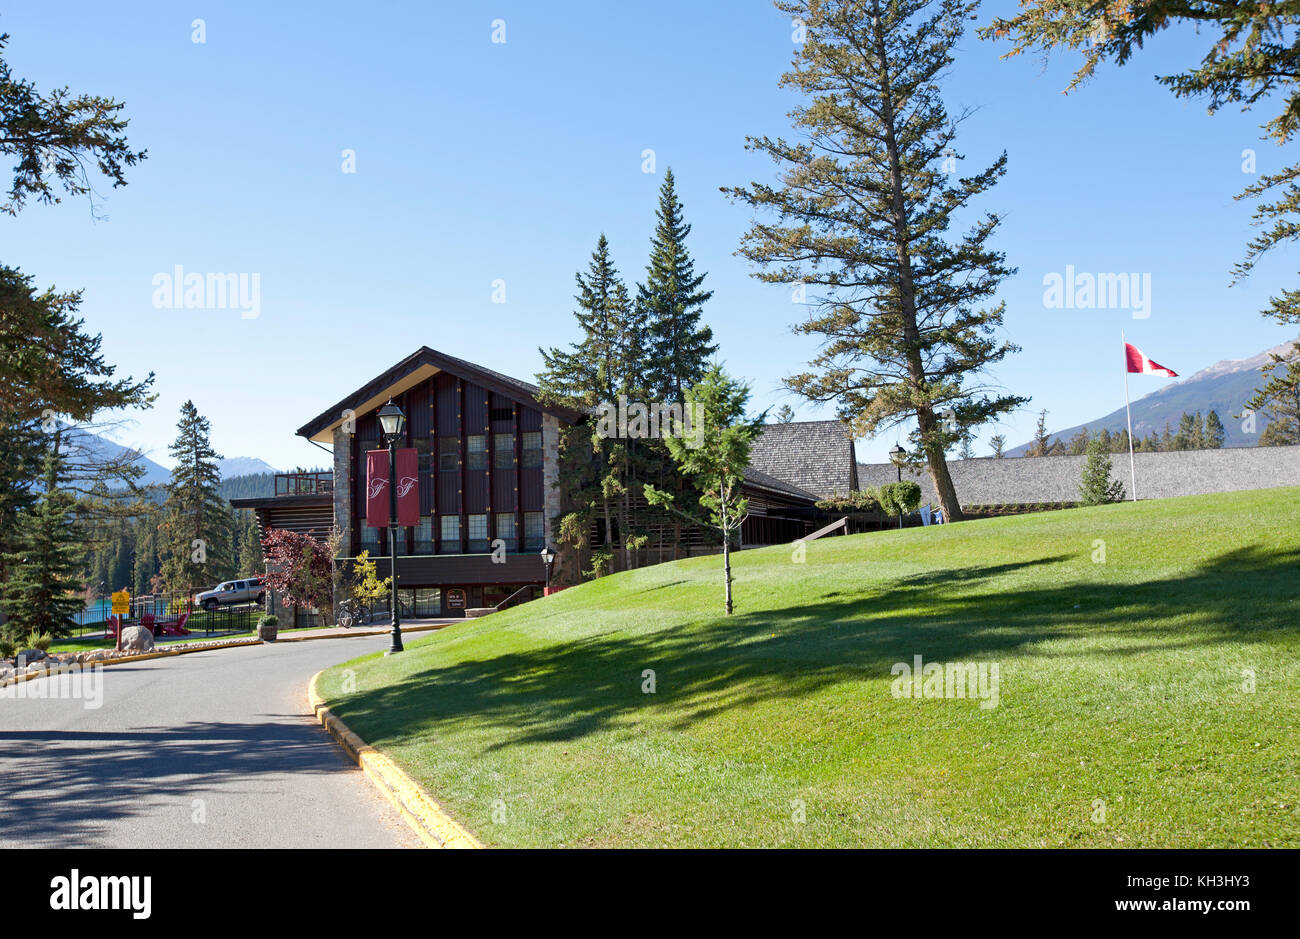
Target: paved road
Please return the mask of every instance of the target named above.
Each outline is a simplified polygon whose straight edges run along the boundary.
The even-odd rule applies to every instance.
[[[420,841],[315,721],[306,705],[305,688],[312,674],[325,667],[388,646],[386,636],[243,647],[112,666],[101,671],[103,706],[88,710],[82,700],[0,697],[0,847],[419,847]],[[60,678],[44,678],[29,684],[57,682]]]

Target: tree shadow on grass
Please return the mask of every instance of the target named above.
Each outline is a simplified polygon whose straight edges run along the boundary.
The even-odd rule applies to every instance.
[[[1295,634],[1300,552],[1247,547],[1227,552],[1187,574],[1120,587],[1054,579],[1050,566],[1041,572],[1044,583],[1007,593],[994,590],[997,578],[1068,559],[1063,557],[925,573],[865,586],[857,595],[835,590],[808,607],[740,614],[644,634],[618,631],[421,671],[398,683],[341,697],[339,714],[369,741],[387,745],[417,735],[487,727],[497,739],[490,750],[531,742],[576,740],[646,708],[648,696],[641,691],[644,669],[656,671],[655,705],[668,705],[681,713],[675,728],[684,730],[703,717],[776,699],[794,699],[836,682],[889,676],[892,665],[920,653],[928,661],[1000,660],[1033,652],[1043,642],[1103,635],[1125,641],[1087,654],[1120,657],[1133,654]],[[1182,616],[1195,625],[1175,631],[1169,621]]]

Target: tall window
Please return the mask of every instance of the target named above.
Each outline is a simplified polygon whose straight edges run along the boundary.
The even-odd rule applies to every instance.
[[[371,527],[365,524],[363,517],[360,529],[360,550],[368,550],[371,556],[380,554],[387,555],[387,550],[380,547],[380,535],[381,529]]]
[[[438,470],[444,472],[456,472],[459,468],[459,459],[460,439],[456,437],[441,437],[438,441]]]
[[[468,551],[473,552],[487,552],[489,548],[488,527],[488,516],[484,514],[472,514],[467,517]]]
[[[496,537],[505,541],[507,550],[514,550],[516,546],[517,533],[515,513],[497,513],[495,517],[496,531]]]
[[[440,515],[441,554],[460,554],[460,517],[456,515]]]
[[[526,468],[542,467],[542,434],[538,432],[527,432],[522,435],[522,466]]]
[[[486,435],[471,435],[466,438],[467,446],[466,461],[468,470],[485,470],[487,466]]]
[[[433,554],[433,528],[431,516],[422,516],[414,531],[414,550],[416,554]]]
[[[544,542],[544,536],[543,513],[539,512],[527,512],[523,514],[524,523],[525,549],[542,549]]]
[[[514,456],[515,436],[511,433],[499,433],[494,436],[494,469],[512,469],[514,465]]]

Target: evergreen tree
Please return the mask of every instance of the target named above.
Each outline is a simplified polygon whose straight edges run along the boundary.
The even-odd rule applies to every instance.
[[[753,184],[727,192],[755,209],[772,212],[774,221],[756,221],[743,239],[740,253],[763,268],[756,276],[769,283],[816,285],[826,289],[797,331],[822,337],[823,345],[810,370],[787,378],[787,387],[816,402],[834,401],[857,435],[873,435],[883,428],[913,421],[914,458],[925,461],[947,520],[964,518],[945,459],[946,450],[967,431],[1025,403],[1022,397],[990,394],[978,376],[1017,348],[997,338],[1005,304],[992,305],[1002,279],[1014,272],[989,242],[1001,221],[995,214],[983,216],[960,238],[946,235],[955,215],[968,218],[972,201],[995,185],[1006,169],[1005,153],[986,169],[965,176],[951,171],[960,157],[953,148],[957,122],[943,107],[941,82],[976,4],[957,0],[778,0],[776,8],[805,25],[806,40],[782,81],[808,97],[790,113],[803,141],[750,137],[749,148],[768,154],[781,169],[780,185]]]
[[[578,288],[576,317],[582,338],[568,349],[541,350],[545,369],[538,376],[540,401],[562,404],[584,413],[617,413],[621,401],[645,401],[645,332],[609,254],[608,240],[601,234],[586,276],[575,275]],[[590,525],[591,518],[601,518],[605,545],[595,559],[598,574],[611,559],[621,536],[626,567],[636,542],[629,524],[633,453],[628,439],[608,433],[608,422],[591,421],[582,432],[561,435],[567,454],[562,454],[560,486],[573,506],[576,517],[559,521],[568,543],[577,548],[577,533]]]
[[[1268,417],[1269,422],[1260,437],[1258,445],[1269,446],[1300,444],[1300,339],[1282,354],[1273,354],[1267,380],[1247,404],[1251,409]]]
[[[1081,455],[1086,452],[1090,437],[1087,428],[1081,428],[1069,442],[1068,448],[1070,455]],[[1109,436],[1109,431],[1103,431],[1107,436],[1107,443]]]
[[[687,441],[675,436],[666,437],[665,442],[683,474],[694,481],[704,515],[677,506],[676,494],[647,485],[644,492],[651,503],[681,512],[694,523],[712,528],[719,533],[723,547],[724,611],[729,617],[733,612],[732,583],[730,553],[732,540],[747,516],[747,501],[740,496],[744,470],[749,465],[752,440],[761,432],[763,417],[748,420],[745,415],[750,389],[729,377],[715,364],[687,394],[687,402],[703,410],[703,432],[698,440]]]
[[[718,350],[709,327],[700,323],[701,309],[713,293],[701,289],[706,274],[694,274],[694,263],[685,245],[692,226],[684,222],[683,207],[677,196],[672,168],[668,168],[661,186],[656,214],[657,222],[652,241],[645,283],[638,285],[636,303],[639,320],[644,324],[647,366],[646,391],[658,401],[681,402],[685,389],[694,385],[704,374],[709,358]]]
[[[1206,415],[1203,447],[1210,449],[1219,449],[1223,447],[1226,439],[1226,431],[1216,410],[1211,409]]]
[[[1000,459],[1004,457],[1004,450],[1006,440],[1005,435],[995,435],[990,438],[990,444],[992,448],[992,454],[994,458]]]
[[[1050,438],[1046,420],[1047,410],[1043,409],[1038,417],[1033,442],[1025,452],[1025,456],[1035,457],[1048,455],[1051,449]]]
[[[237,526],[239,533],[236,576],[253,576],[263,573],[265,567],[260,537],[255,513],[251,510],[241,510],[237,515]]]
[[[232,520],[229,507],[219,494],[220,474],[217,463],[222,457],[211,448],[209,421],[199,414],[191,400],[182,405],[177,437],[169,449],[175,464],[167,491],[162,528],[162,573],[168,590],[174,594],[192,594],[197,588],[214,585],[230,572],[233,563]],[[137,579],[141,575],[137,565]]]
[[[1184,412],[1181,416],[1178,430],[1173,440],[1173,445],[1176,450],[1183,451],[1192,449],[1197,435],[1197,431],[1195,419],[1191,413]]]
[[[974,454],[971,436],[967,435],[961,438],[957,455],[959,460],[969,460],[974,458]]]
[[[787,404],[782,404],[778,409],[775,416],[775,422],[780,423],[791,423],[794,419],[795,413],[791,407]]]
[[[3,630],[9,638],[19,639],[35,632],[53,636],[67,635],[76,624],[74,616],[84,608],[84,584],[78,575],[83,564],[83,553],[77,533],[73,497],[59,488],[60,458],[57,437],[46,451],[44,463],[45,490],[34,507],[22,517],[15,550],[6,557],[9,571],[3,590],[7,619]]]
[[[1100,439],[1095,438],[1089,443],[1086,462],[1082,472],[1080,488],[1080,502],[1084,505],[1096,505],[1121,501],[1126,497],[1123,483],[1110,480],[1112,466],[1110,454],[1102,445]]]

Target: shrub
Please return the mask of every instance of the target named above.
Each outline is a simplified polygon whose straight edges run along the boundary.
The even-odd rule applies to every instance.
[[[816,507],[825,511],[836,512],[873,512],[881,509],[881,505],[875,494],[870,490],[857,490],[845,495],[836,494],[829,498],[815,502]]]
[[[883,484],[876,492],[876,496],[883,511],[890,515],[902,516],[916,510],[920,506],[921,496],[921,488],[915,481],[906,481]]]
[[[33,649],[43,652],[47,652],[52,644],[53,637],[47,633],[32,633],[28,639],[28,646]]]
[[[17,650],[17,646],[11,638],[0,636],[0,658],[12,658],[15,654]]]
[[[1079,488],[1081,504],[1086,506],[1097,505],[1121,501],[1125,496],[1125,490],[1121,482],[1109,480],[1112,466],[1110,454],[1105,448],[1101,439],[1095,437],[1089,442],[1087,450],[1087,459],[1083,469]]]
[[[260,626],[278,627],[278,617],[272,614],[262,614],[259,618],[257,624],[260,628]]]

